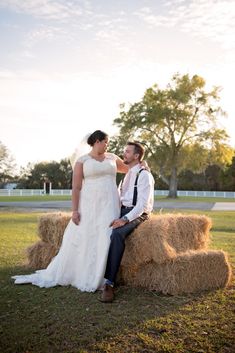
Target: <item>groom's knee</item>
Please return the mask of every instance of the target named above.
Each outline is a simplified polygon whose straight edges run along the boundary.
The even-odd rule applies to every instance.
[[[124,241],[125,240],[125,236],[121,230],[121,228],[115,228],[117,229],[113,229],[111,236],[111,242],[116,242],[114,243],[118,242],[119,243]]]

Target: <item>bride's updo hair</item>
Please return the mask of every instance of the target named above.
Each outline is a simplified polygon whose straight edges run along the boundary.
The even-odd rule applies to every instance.
[[[88,137],[87,142],[90,146],[93,146],[97,140],[101,141],[107,138],[109,136],[106,133],[100,130],[97,130],[95,131]]]

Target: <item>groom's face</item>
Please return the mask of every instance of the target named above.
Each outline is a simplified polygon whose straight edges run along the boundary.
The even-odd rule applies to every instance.
[[[124,163],[128,165],[137,160],[139,155],[135,153],[135,146],[131,145],[127,145],[124,150],[123,157]]]

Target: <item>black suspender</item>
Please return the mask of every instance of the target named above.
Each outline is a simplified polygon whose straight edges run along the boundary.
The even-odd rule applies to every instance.
[[[138,179],[140,174],[143,170],[147,170],[145,169],[140,169],[137,174],[136,177],[134,185],[134,191],[133,196],[132,205],[135,206],[137,202],[137,193],[138,195],[137,187]],[[122,178],[120,185],[120,190],[122,190],[123,179]]]
[[[144,170],[146,169],[140,169],[136,176],[134,187],[134,191],[132,205],[135,206],[137,202],[137,184],[140,173]]]

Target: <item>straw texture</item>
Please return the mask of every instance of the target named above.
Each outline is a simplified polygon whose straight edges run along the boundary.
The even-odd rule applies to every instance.
[[[160,264],[166,261],[175,258],[179,252],[180,253],[190,250],[206,249],[208,247],[209,237],[209,231],[211,227],[211,220],[205,216],[173,214],[162,215],[152,216],[149,220],[142,223],[130,236],[126,242],[126,247],[122,262],[122,266],[134,266],[147,263],[151,261]]]
[[[27,248],[26,251],[28,259],[28,266],[34,269],[42,269],[47,267],[51,261],[53,257],[57,254],[58,250],[51,244],[43,241],[38,241],[38,242]]]
[[[207,216],[175,214],[166,214],[164,215],[154,215],[148,220],[142,223],[126,240],[126,246],[119,273],[119,281],[132,286],[139,286],[150,289],[173,295],[184,293],[188,293],[224,287],[231,281],[231,267],[228,261],[227,255],[222,251],[216,251],[208,250],[209,238],[209,232],[212,224],[210,219]],[[58,253],[63,237],[65,229],[71,217],[71,213],[51,213],[40,217],[38,225],[38,235],[41,240],[27,249],[28,261],[28,265],[33,268],[38,269],[46,268],[54,256]]]
[[[122,268],[122,283],[134,286],[138,286],[162,292],[165,294],[178,295],[176,294],[199,292],[197,291],[208,290],[224,287],[230,283],[232,271],[226,254],[222,251],[204,250],[198,251],[189,251],[178,256],[174,259],[159,265],[153,262],[140,266],[134,270],[131,268]]]
[[[54,213],[46,214],[42,216],[39,218],[38,227],[38,235],[43,242],[49,243],[58,248],[60,247],[65,229],[71,217],[71,213],[67,213],[63,212],[65,213]]]

